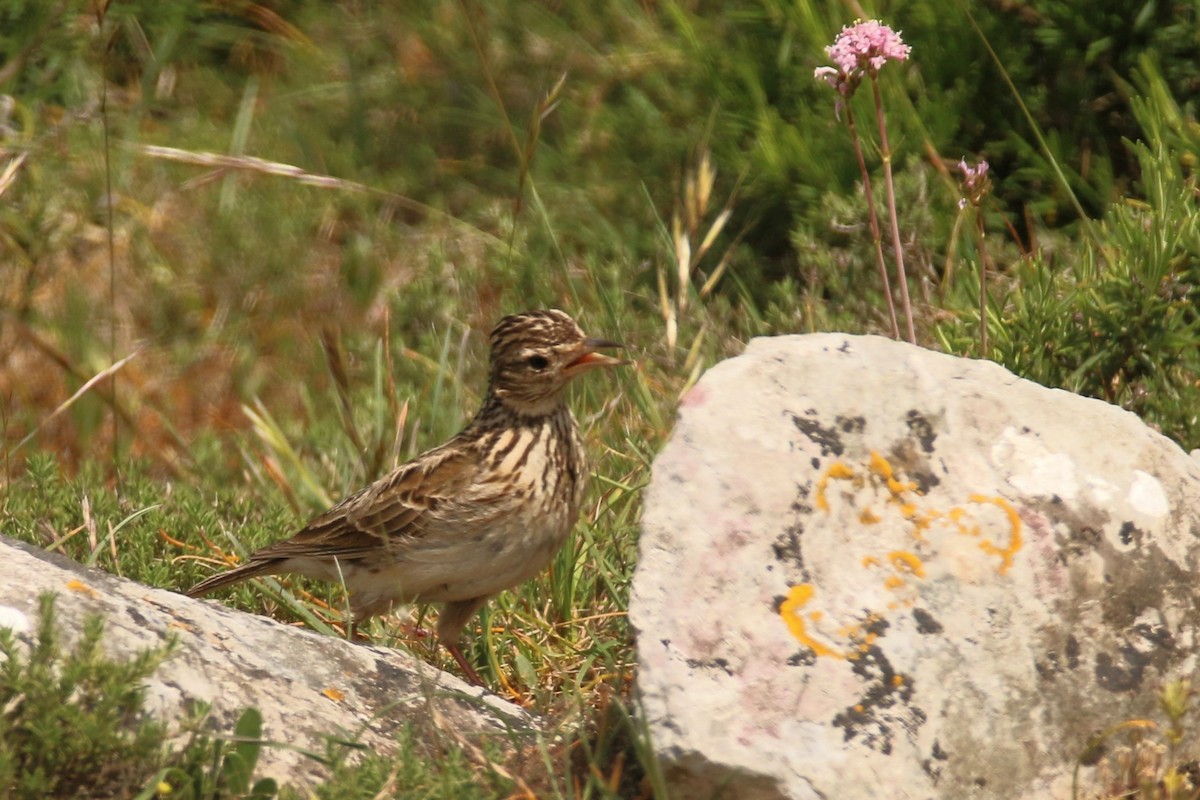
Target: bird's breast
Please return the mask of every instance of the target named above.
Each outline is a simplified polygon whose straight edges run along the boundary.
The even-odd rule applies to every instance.
[[[513,497],[521,499],[515,510],[528,521],[543,519],[546,524],[557,522],[569,529],[574,523],[583,496],[586,461],[575,423],[568,411],[545,418],[535,424],[515,426],[496,432],[487,443],[489,481],[501,484]]]

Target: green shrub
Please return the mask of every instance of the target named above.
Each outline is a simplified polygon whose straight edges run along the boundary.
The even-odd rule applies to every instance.
[[[143,683],[170,653],[170,645],[137,653],[127,660],[109,660],[100,647],[104,624],[98,616],[87,619],[75,645],[65,650],[57,627],[52,594],[40,598],[40,620],[28,651],[19,648],[13,631],[0,627],[0,788],[5,796],[19,800],[64,797],[108,797],[124,795],[149,779],[162,761],[165,732],[161,724],[143,718]]]

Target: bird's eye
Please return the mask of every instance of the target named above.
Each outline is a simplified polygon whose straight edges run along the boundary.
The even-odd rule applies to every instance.
[[[549,364],[548,360],[545,356],[539,355],[533,355],[527,358],[527,364],[532,370],[540,372],[547,368]]]

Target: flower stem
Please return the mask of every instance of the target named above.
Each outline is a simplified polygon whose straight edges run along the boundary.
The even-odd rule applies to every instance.
[[[901,293],[901,300],[906,319],[908,342],[915,344],[916,338],[902,250],[895,199],[894,186],[891,162],[891,152],[887,137],[885,118],[877,75],[872,72],[870,75],[880,137],[881,158],[883,162],[894,253]]]
[[[877,217],[875,201],[867,167],[857,132],[857,128],[849,102],[847,102],[844,108],[854,150],[861,171],[871,233],[889,315],[892,339],[899,340],[900,335],[894,302],[882,248],[882,237]]]
[[[976,222],[975,237],[979,260],[980,300],[980,356],[988,359],[987,316],[987,275],[989,268],[989,260],[985,244],[985,237],[984,220],[981,207],[975,206],[974,211]]]

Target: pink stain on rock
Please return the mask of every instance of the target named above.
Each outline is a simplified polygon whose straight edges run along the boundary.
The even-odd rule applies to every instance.
[[[704,405],[708,397],[708,390],[701,385],[696,385],[685,394],[680,403],[680,407],[698,407]]]

